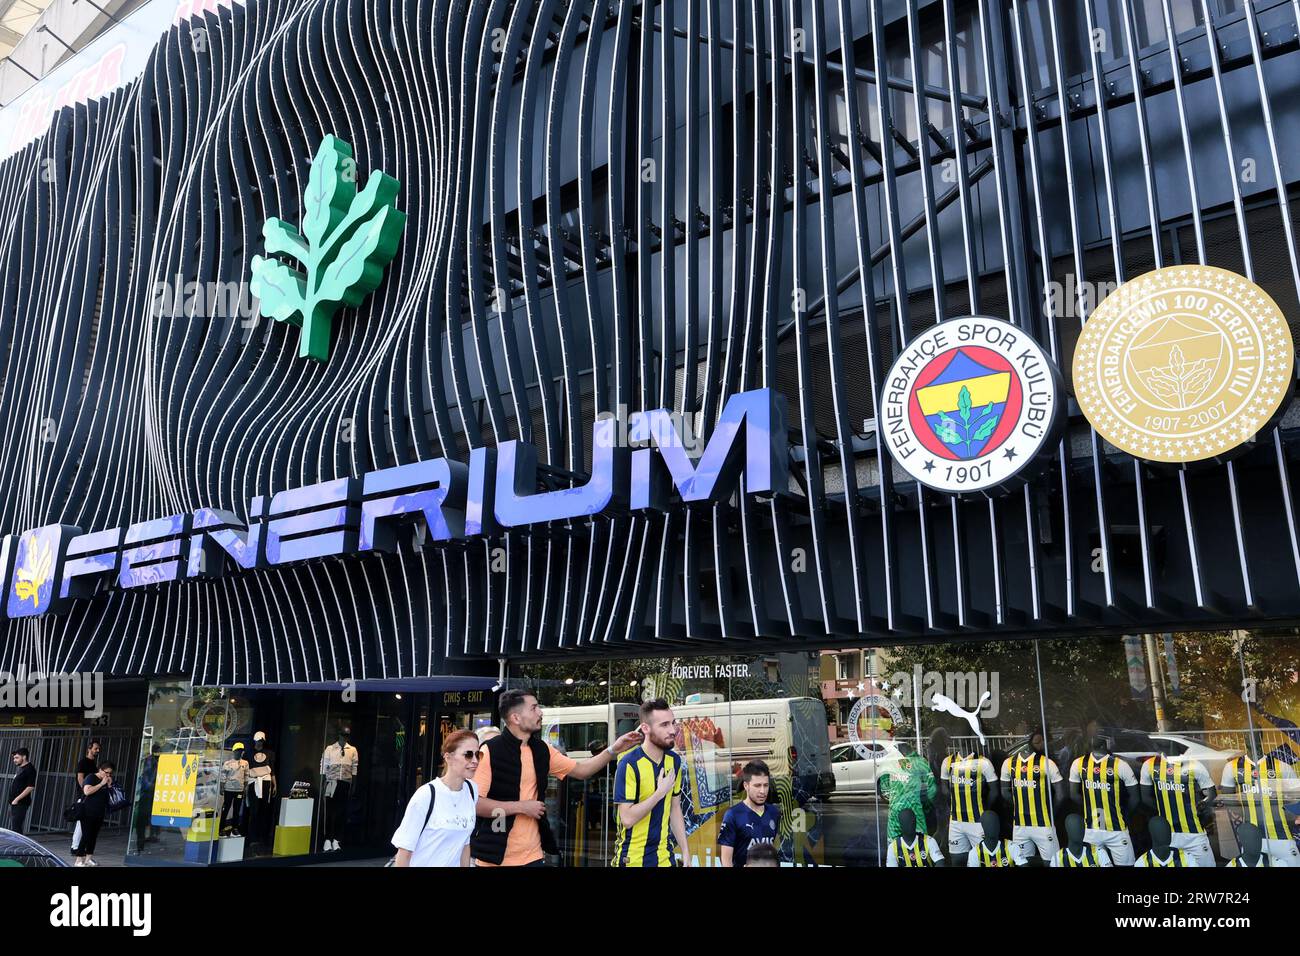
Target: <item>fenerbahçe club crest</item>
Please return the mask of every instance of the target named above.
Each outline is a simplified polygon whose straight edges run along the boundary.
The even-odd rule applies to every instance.
[[[881,401],[883,437],[894,459],[908,474],[927,487],[952,495],[1008,490],[1024,481],[1043,450],[1055,447],[1063,424],[1060,376],[1050,359],[1029,334],[1005,321],[986,317],[963,317],[942,322],[921,333],[902,350],[887,375]]]

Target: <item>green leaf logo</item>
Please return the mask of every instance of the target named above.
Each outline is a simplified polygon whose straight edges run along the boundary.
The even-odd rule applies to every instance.
[[[301,232],[291,224],[275,217],[264,223],[263,234],[268,257],[253,256],[250,289],[259,300],[261,314],[302,327],[299,356],[324,361],[328,360],[333,317],[342,306],[356,307],[378,287],[397,250],[407,216],[393,206],[401,184],[381,171],[372,172],[363,190],[357,192],[352,146],[333,135],[325,136],[313,161],[304,197]],[[270,256],[285,255],[297,261],[300,269]]]
[[[969,424],[972,405],[972,397],[968,387],[963,385],[959,391],[958,402],[960,416],[964,424]]]

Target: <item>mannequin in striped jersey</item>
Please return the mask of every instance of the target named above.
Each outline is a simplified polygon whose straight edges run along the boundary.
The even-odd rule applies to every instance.
[[[1270,867],[1272,864],[1269,856],[1263,852],[1263,833],[1260,828],[1248,822],[1242,822],[1235,831],[1240,850],[1239,854],[1227,863],[1228,867],[1239,868],[1247,868]]]
[[[1172,846],[1172,832],[1168,823],[1161,817],[1157,816],[1148,820],[1148,831],[1152,844],[1152,848],[1137,858],[1136,867],[1165,868],[1185,868],[1198,866],[1196,859],[1185,851]]]
[[[1085,824],[1084,842],[1094,846],[1104,847],[1115,866],[1133,866],[1135,858],[1126,820],[1138,806],[1139,793],[1137,777],[1129,765],[1111,751],[1111,741],[1106,736],[1098,734],[1092,739],[1090,752],[1076,759],[1071,766],[1068,775],[1074,801],[1082,811]]]
[[[1001,822],[997,813],[990,810],[983,813],[980,818],[982,837],[968,853],[967,860],[967,867],[994,868],[1012,868],[1019,865],[1018,859],[1013,855],[1011,842],[1001,839]]]

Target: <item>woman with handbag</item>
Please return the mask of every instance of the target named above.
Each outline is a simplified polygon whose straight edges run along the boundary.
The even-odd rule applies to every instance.
[[[79,807],[76,829],[74,830],[72,851],[75,858],[75,866],[98,866],[93,856],[98,835],[110,806],[110,798],[114,796],[113,764],[109,761],[99,763],[98,772],[85,778],[82,788],[83,794]]]

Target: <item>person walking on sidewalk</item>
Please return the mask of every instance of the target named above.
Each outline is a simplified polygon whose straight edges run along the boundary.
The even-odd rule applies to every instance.
[[[76,779],[75,794],[79,798],[82,794],[82,789],[85,783],[86,779],[96,774],[98,768],[101,745],[99,740],[92,738],[85,753],[76,765],[75,772]]]
[[[471,841],[471,854],[477,866],[543,866],[545,854],[559,852],[546,816],[544,800],[548,777],[587,780],[608,766],[619,754],[636,746],[641,736],[636,730],[620,736],[610,748],[583,761],[570,758],[538,738],[543,713],[534,694],[513,688],[499,695],[499,714],[505,731],[482,745],[479,764],[473,780],[477,785],[477,822]]]
[[[403,818],[391,841],[398,850],[393,864],[397,867],[466,867],[470,865],[470,839],[476,820],[477,790],[472,778],[479,764],[478,738],[471,731],[459,731],[448,736],[442,744],[443,770],[441,777],[420,787],[410,800]]]
[[[670,831],[682,855],[682,866],[691,866],[691,861],[680,798],[683,776],[683,760],[672,748],[678,732],[678,723],[668,703],[661,698],[644,702],[640,710],[640,728],[644,742],[621,759],[615,774],[612,802],[616,804],[619,827],[610,865],[617,867],[671,867],[675,865],[669,841]]]
[[[98,836],[109,808],[110,793],[113,786],[114,765],[109,761],[104,761],[99,765],[98,772],[86,777],[82,787],[83,797],[80,816],[77,821],[73,836],[72,852],[76,859],[75,866],[98,866],[93,856]]]
[[[30,754],[28,748],[18,748],[13,755],[13,761],[16,771],[8,795],[10,810],[10,829],[21,835],[25,833],[25,822],[36,786],[37,774],[36,769],[30,760]]]

